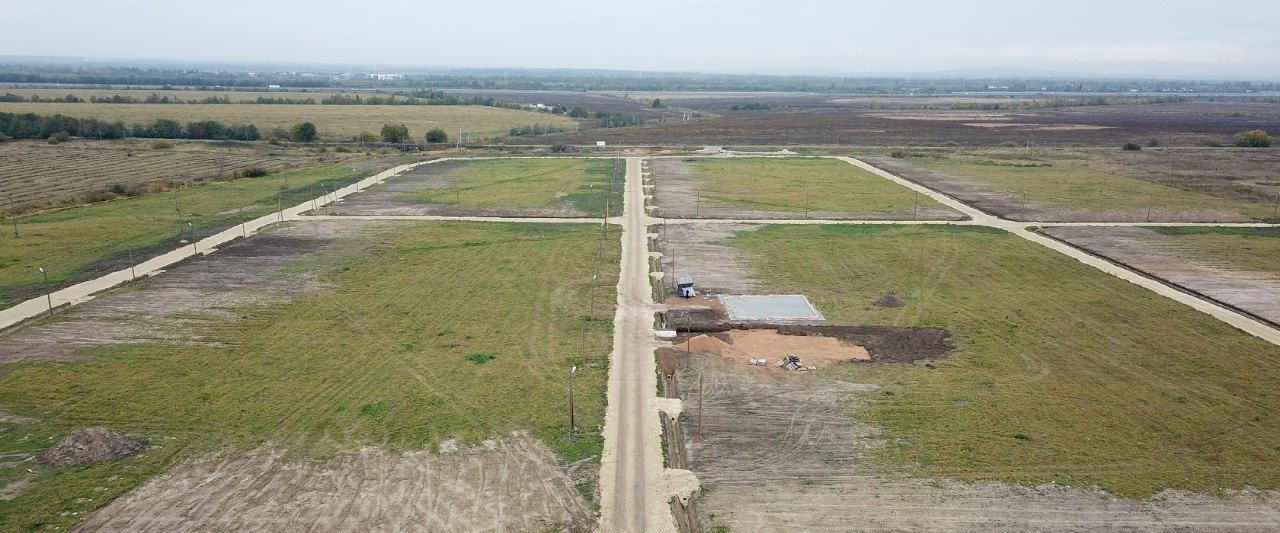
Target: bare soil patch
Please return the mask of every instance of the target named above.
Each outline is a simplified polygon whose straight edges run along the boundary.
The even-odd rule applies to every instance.
[[[884,296],[876,300],[873,304],[875,307],[886,308],[897,308],[904,307],[906,304],[899,299],[892,291]]]
[[[58,467],[77,466],[118,460],[136,453],[147,447],[147,441],[140,439],[136,439],[99,427],[76,430],[51,447],[47,449],[40,455],[39,461],[43,466]]]
[[[286,302],[306,293],[324,288],[320,278],[325,257],[330,258],[354,254],[375,244],[351,238],[377,223],[354,221],[310,221],[286,224],[266,233],[231,243],[216,253],[192,259],[160,276],[138,281],[136,287],[128,287],[90,301],[65,312],[52,321],[40,322],[15,329],[0,337],[0,364],[24,360],[65,361],[80,358],[82,349],[101,345],[164,342],[197,344],[207,342],[198,332],[204,321],[216,319],[237,319],[234,309],[245,306]],[[313,268],[289,269],[288,265],[307,260],[317,260]]]
[[[286,460],[284,449],[270,449],[234,459],[205,458],[182,464],[89,516],[76,531],[411,531],[591,531],[595,520],[583,497],[575,488],[567,466],[540,441],[518,434],[442,455],[419,450],[400,454],[377,448],[367,448],[317,463]]]
[[[690,276],[694,278],[696,290],[701,294],[757,294],[762,288],[759,281],[754,278],[745,261],[744,253],[726,243],[738,232],[753,231],[763,226],[748,224],[671,224],[654,227],[658,235],[657,250],[662,253],[661,266],[664,272],[665,295],[675,294],[675,279],[679,276]]]
[[[1173,238],[1148,229],[1132,227],[1050,227],[1041,230],[1046,234],[1065,241],[1094,253],[1124,264],[1186,290],[1229,305],[1272,323],[1280,325],[1280,276],[1272,272],[1262,272],[1236,269],[1226,263],[1208,261],[1178,247]]]
[[[711,353],[745,364],[755,359],[766,359],[767,364],[759,368],[775,368],[784,356],[792,355],[797,356],[805,367],[824,368],[836,363],[854,361],[868,361],[872,358],[866,348],[831,337],[813,335],[807,336],[787,335],[772,329],[750,329],[698,335],[686,338],[683,344],[686,350]]]
[[[706,527],[726,526],[732,531],[1249,531],[1275,530],[1280,520],[1280,493],[1273,491],[1228,491],[1216,496],[1168,490],[1142,502],[1118,498],[1102,491],[1051,485],[1028,487],[989,482],[968,484],[944,480],[916,479],[871,463],[870,451],[883,446],[910,446],[905,442],[887,442],[879,429],[860,422],[849,414],[867,401],[863,393],[879,389],[876,385],[852,383],[825,377],[824,373],[761,372],[719,356],[675,353],[667,361],[677,373],[679,395],[686,403],[685,438],[691,467],[704,487],[699,506]]]

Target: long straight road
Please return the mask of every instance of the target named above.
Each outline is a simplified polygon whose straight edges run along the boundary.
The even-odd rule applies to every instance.
[[[609,532],[675,532],[677,527],[668,502],[674,497],[687,498],[698,488],[698,481],[690,471],[665,468],[662,455],[662,433],[659,411],[678,419],[679,400],[657,398],[655,349],[659,346],[654,329],[654,306],[649,268],[649,228],[658,222],[646,214],[640,158],[627,158],[625,181],[621,264],[614,329],[614,340],[610,363],[600,483],[602,499],[601,530]]]
[[[663,467],[661,451],[661,428],[656,409],[656,365],[653,355],[656,346],[648,258],[648,226],[653,222],[645,213],[640,159],[629,158],[626,165],[621,264],[614,329],[613,351],[610,360],[606,416],[604,430],[604,448],[601,461],[602,531],[615,532],[674,531],[674,523],[661,494]]]

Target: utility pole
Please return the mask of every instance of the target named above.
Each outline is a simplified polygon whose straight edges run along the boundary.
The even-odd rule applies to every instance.
[[[919,195],[919,191],[915,191],[913,201],[913,220],[918,220],[918,213]]]
[[[12,194],[9,197],[10,216],[13,223],[14,237],[19,239],[19,234],[17,216],[16,210],[13,199]]]
[[[179,229],[179,241],[183,240],[183,231],[180,198],[181,183],[175,189],[175,209],[177,217],[177,222]]]
[[[51,293],[48,284],[47,273],[46,269],[42,267],[38,267],[39,272],[43,275],[43,282],[46,293],[48,308],[48,316],[52,318],[53,310],[51,300]]]
[[[703,404],[704,388],[703,373],[700,368],[699,375],[699,385],[698,408],[698,436],[700,440],[703,435]]]
[[[131,280],[136,280],[136,262],[135,264],[133,249],[129,247],[128,251],[131,274]]]
[[[573,378],[576,372],[576,365],[571,366],[569,378],[569,408],[570,430],[570,439],[573,439],[576,429],[576,422],[574,405],[573,382]]]
[[[198,255],[198,249],[197,245],[198,241],[194,233],[194,228],[192,223],[188,221],[187,225],[193,235],[192,240],[193,252]]]

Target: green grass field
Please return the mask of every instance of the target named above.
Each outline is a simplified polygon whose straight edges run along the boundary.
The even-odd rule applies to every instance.
[[[42,278],[37,269],[43,267],[50,272],[49,283],[55,285],[82,279],[92,274],[85,269],[100,262],[127,259],[129,250],[140,252],[159,246],[177,246],[180,227],[186,235],[192,230],[200,232],[255,218],[276,210],[278,203],[288,207],[355,181],[365,175],[345,166],[319,166],[253,178],[207,184],[191,188],[99,203],[17,218],[19,235],[16,239],[8,220],[0,233],[0,307],[8,307],[42,292]],[[182,223],[178,223],[177,210],[181,207]]]
[[[1172,237],[1176,245],[1192,254],[1195,258],[1214,263],[1222,263],[1236,269],[1275,273],[1280,274],[1280,228],[1165,227],[1151,227],[1152,230]]]
[[[436,449],[442,440],[457,438],[465,445],[523,430],[542,440],[568,461],[598,455],[611,327],[608,294],[616,283],[618,230],[603,232],[596,226],[436,223],[416,223],[370,229],[361,238],[379,243],[371,253],[326,263],[323,278],[336,288],[306,295],[294,303],[235,310],[239,320],[204,317],[202,331],[222,346],[153,344],[88,349],[90,359],[73,363],[23,363],[0,366],[0,409],[39,419],[32,424],[0,424],[0,453],[39,449],[74,428],[98,425],[148,437],[153,447],[139,456],[89,468],[43,468],[32,487],[13,501],[0,501],[0,531],[26,529],[35,524],[65,526],[185,457],[218,450],[236,455],[265,444],[287,447],[296,458],[314,458],[376,444],[393,450]],[[579,436],[569,439],[567,414],[568,368],[580,366],[574,381]],[[599,259],[595,320],[586,320],[591,279]]]
[[[157,119],[172,119],[181,122],[215,120],[228,124],[255,124],[266,137],[276,127],[289,128],[294,124],[305,121],[313,122],[317,126],[321,140],[349,140],[363,131],[378,134],[383,124],[405,124],[413,138],[420,141],[429,129],[439,127],[445,129],[452,142],[460,129],[467,132],[468,140],[506,136],[511,127],[538,124],[547,124],[566,129],[576,129],[576,122],[567,117],[549,114],[482,106],[377,105],[191,104],[131,104],[41,103],[0,103],[0,112],[18,113],[59,114],[80,118],[94,118],[127,123],[148,123]]]
[[[1099,487],[1123,496],[1144,497],[1165,488],[1212,491],[1224,487],[1280,488],[1280,366],[1280,349],[1186,307],[1006,233],[982,228],[828,226],[820,227],[773,227],[736,236],[733,245],[750,253],[754,272],[776,293],[806,293],[833,323],[944,327],[953,332],[958,352],[929,368],[921,364],[848,365],[828,372],[851,382],[883,384],[870,406],[852,414],[886,430],[891,443],[877,453],[887,464],[904,466],[918,475],[1035,484],[1050,482]],[[870,302],[893,290],[907,305],[898,309],[875,309]]]
[[[402,195],[404,199],[477,208],[537,209],[551,207],[557,204],[567,204],[589,216],[602,216],[608,206],[612,216],[620,213],[624,181],[622,160],[610,159],[566,159],[508,159],[468,161],[449,173],[450,187]]]
[[[1022,166],[1006,161],[970,157],[950,158],[925,157],[908,160],[914,165],[955,176],[1007,192],[1009,201],[1017,205],[1023,202],[1050,207],[1076,208],[1094,211],[1141,211],[1151,208],[1170,211],[1201,210],[1205,209],[1235,212],[1256,219],[1263,219],[1272,215],[1272,205],[1224,198],[1177,188],[1087,167],[1082,163],[1068,161],[1033,164],[1043,166]]]
[[[698,192],[709,207],[745,208],[769,211],[793,212],[812,211],[857,212],[910,212],[914,209],[944,208],[932,200],[869,172],[840,161],[825,159],[798,159],[745,158],[741,159],[695,160],[689,162],[696,177],[705,183]]]

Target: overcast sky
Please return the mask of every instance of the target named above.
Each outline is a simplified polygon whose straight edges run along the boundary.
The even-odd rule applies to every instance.
[[[1009,0],[925,2],[802,0],[787,2],[752,0],[540,1],[490,0],[383,0],[364,2],[321,0],[225,0],[218,2],[115,0],[10,1],[1,11],[5,35],[0,40],[0,54],[196,61],[250,61],[478,67],[552,67],[747,73],[820,74],[908,73],[997,67],[1108,75],[1217,76],[1280,80],[1280,2],[1221,2],[1170,0],[1093,0],[1046,3]]]

